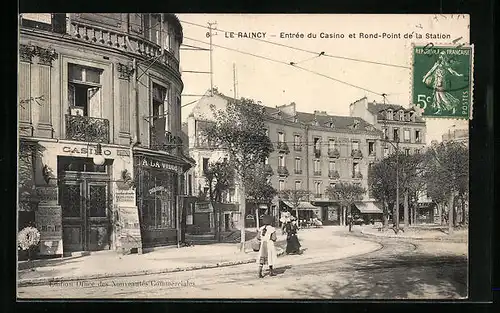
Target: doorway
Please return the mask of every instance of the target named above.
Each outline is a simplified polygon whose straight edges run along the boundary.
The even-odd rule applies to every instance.
[[[108,166],[98,167],[94,166],[91,159],[72,158],[71,165],[80,164],[81,167],[77,165],[78,171],[74,171],[75,168],[69,168],[61,164],[62,171],[59,174],[59,201],[62,208],[63,248],[65,252],[88,251],[94,251],[110,249],[110,235],[111,231],[110,216],[110,200]]]

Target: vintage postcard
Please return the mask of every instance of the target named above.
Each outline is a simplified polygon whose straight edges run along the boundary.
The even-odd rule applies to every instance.
[[[24,13],[19,15],[18,112],[18,246],[17,299],[123,298],[144,299],[464,299],[468,298],[469,120],[473,118],[474,43],[469,41],[469,15],[187,14],[153,13]]]

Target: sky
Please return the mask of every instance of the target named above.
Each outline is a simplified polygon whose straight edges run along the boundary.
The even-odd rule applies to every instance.
[[[236,69],[237,97],[251,98],[271,107],[295,102],[299,111],[307,112],[324,111],[336,115],[349,115],[349,104],[366,96],[369,101],[383,102],[382,94],[386,94],[386,102],[406,106],[410,105],[411,65],[411,43],[427,44],[450,43],[454,40],[456,44],[469,44],[469,15],[338,15],[320,14],[316,15],[298,14],[291,15],[223,14],[177,14],[183,27],[183,48],[190,46],[209,48],[208,23],[217,22],[212,39],[214,46],[212,55],[213,85],[221,92],[229,96],[234,96],[233,63]],[[182,120],[186,119],[195,104],[186,105],[196,100],[210,88],[210,74],[182,72],[182,78],[184,82]],[[208,51],[196,50],[181,50],[181,71],[210,72],[210,55]],[[441,141],[442,134],[450,130],[468,128],[468,121],[445,119],[426,119],[428,144],[433,140]],[[308,51],[307,52],[239,36],[252,32],[260,32],[260,39]],[[450,37],[442,39],[425,38],[426,34],[442,34]],[[360,38],[362,32],[365,37],[377,33],[385,38]],[[283,38],[282,34],[295,34],[294,38]],[[321,33],[329,34],[334,38],[321,38]],[[289,65],[291,61],[305,70]],[[308,38],[309,33],[316,34],[316,38]],[[248,54],[257,55],[268,59],[259,58]],[[417,39],[416,34],[420,34],[423,38]],[[407,34],[414,38],[405,38]],[[225,48],[241,51],[236,52]]]

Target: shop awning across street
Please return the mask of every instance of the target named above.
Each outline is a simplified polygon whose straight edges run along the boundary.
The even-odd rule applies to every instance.
[[[320,210],[320,208],[311,204],[308,202],[300,202],[297,208],[297,209],[302,210]],[[292,208],[294,208],[294,205],[291,203],[287,201],[284,201],[284,204],[289,207]]]
[[[368,202],[356,202],[355,205],[356,207],[361,213],[366,214],[382,214],[383,212],[375,203],[370,201],[371,202],[366,201]]]

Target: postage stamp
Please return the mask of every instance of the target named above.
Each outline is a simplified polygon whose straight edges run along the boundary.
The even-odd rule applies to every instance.
[[[452,45],[435,45],[431,43],[426,45],[413,45],[412,50],[413,61],[412,66],[412,83],[411,87],[412,97],[412,103],[422,109],[422,116],[426,117],[437,118],[472,119],[472,112],[473,100],[472,96],[473,88],[473,45],[462,46]]]

